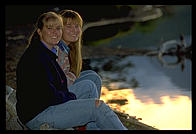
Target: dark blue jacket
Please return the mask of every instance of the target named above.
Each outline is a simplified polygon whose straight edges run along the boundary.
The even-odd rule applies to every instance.
[[[36,43],[32,44],[26,49],[19,62],[17,66],[16,74],[17,80],[17,87],[16,94],[17,102],[16,106],[17,114],[21,122],[25,124],[32,119],[41,112],[50,106],[60,104],[72,100],[76,99],[76,95],[68,91],[67,86],[67,80],[65,75],[59,65],[56,61],[57,56],[51,51],[47,48],[42,45],[40,41]]]

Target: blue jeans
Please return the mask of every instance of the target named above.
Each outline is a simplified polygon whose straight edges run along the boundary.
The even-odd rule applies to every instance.
[[[47,122],[50,126],[55,128],[62,129],[73,127],[80,126],[87,124],[87,130],[100,130],[98,129],[105,130],[128,130],[123,125],[117,116],[108,105],[101,101],[100,105],[96,105],[97,98],[99,98],[100,97],[101,87],[99,79],[91,77],[97,75],[95,72],[88,71],[84,72],[82,72],[80,77],[74,82],[74,84],[68,87],[70,92],[72,92],[76,95],[77,99],[78,100],[72,100],[58,105],[52,106],[49,107],[39,114],[25,125],[31,129],[39,130],[40,125]],[[100,88],[98,91],[97,87]],[[89,79],[93,78],[93,80]],[[90,77],[87,76],[89,75]]]
[[[80,77],[76,79],[72,85],[68,87],[69,91],[74,93],[78,99],[84,99],[93,98],[97,98],[99,99],[101,94],[101,90],[102,82],[100,77],[95,71],[91,70],[85,70],[80,73]],[[86,126],[88,130],[99,130],[95,122],[91,122],[86,125]],[[85,87],[88,86],[88,88]]]
[[[81,99],[68,101],[68,102],[53,106],[51,106],[46,109],[26,124],[27,127],[34,130],[39,130],[39,126],[46,122],[50,125],[48,126],[59,129],[72,128],[70,127],[80,126],[84,125],[90,122],[95,122],[98,128],[102,130],[128,130],[123,125],[116,114],[112,111],[108,105],[103,102],[98,106],[97,107],[95,103],[96,99],[94,98],[90,98],[92,99]]]
[[[82,71],[80,74],[80,77],[75,80],[73,84],[73,85],[83,80],[90,80],[95,83],[98,95],[99,96],[93,96],[96,98],[100,98],[101,92],[102,82],[100,77],[95,71],[91,70],[84,70],[86,71]]]

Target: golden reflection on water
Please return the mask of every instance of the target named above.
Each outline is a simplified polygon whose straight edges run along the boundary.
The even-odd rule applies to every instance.
[[[161,130],[192,130],[192,101],[189,97],[185,96],[176,96],[175,98],[171,98],[168,96],[162,96],[160,99],[162,103],[160,104],[155,104],[152,99],[147,101],[149,102],[141,102],[140,100],[136,98],[133,90],[131,89],[126,89],[110,91],[105,87],[104,88],[103,86],[102,91],[101,99],[105,101],[106,103],[110,100],[121,100],[119,99],[127,100],[125,104],[126,105],[119,105],[115,103],[108,103],[111,107],[120,111],[128,114],[131,116],[136,116],[136,118],[142,118],[141,122],[145,123]]]

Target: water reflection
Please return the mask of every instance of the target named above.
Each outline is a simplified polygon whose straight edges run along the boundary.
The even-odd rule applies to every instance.
[[[191,123],[192,113],[192,102],[191,93],[192,89],[191,68],[191,61],[185,59],[185,67],[182,72],[180,65],[177,65],[173,68],[164,68],[160,63],[157,57],[137,56],[130,56],[122,57],[114,56],[109,58],[101,59],[93,59],[90,64],[93,69],[98,70],[98,72],[101,76],[103,81],[103,93],[101,98],[107,102],[113,107],[119,110],[129,114],[132,116],[136,116],[142,119],[143,122],[155,127],[159,129],[192,129]],[[174,56],[169,58],[175,58]]]
[[[192,81],[191,76],[191,61],[186,59],[185,63],[185,67],[182,73],[180,65],[173,68],[163,68],[156,57],[134,56],[128,56],[123,58],[115,56],[107,58],[95,60],[95,58],[91,63],[91,68],[98,70],[98,73],[102,76],[104,86],[111,90],[130,88],[134,89],[135,94],[137,98],[144,102],[148,99],[152,99],[156,103],[161,103],[160,97],[168,95],[172,97],[173,96],[180,95],[187,96],[191,98]]]
[[[104,88],[103,86],[102,91],[101,99],[108,103],[113,108],[126,113],[130,115],[131,116],[136,116],[136,117],[141,119],[141,122],[145,123],[161,130],[191,130],[192,128],[192,102],[190,98],[186,96],[181,95],[177,95],[172,97],[169,95],[161,95],[160,98],[161,104],[158,104],[148,97],[147,98],[149,99],[144,102],[143,102],[139,99],[136,97],[135,90],[131,89],[125,89],[110,91],[105,87]],[[126,103],[123,105],[117,104],[112,102],[111,100],[122,100],[122,101],[126,100]]]

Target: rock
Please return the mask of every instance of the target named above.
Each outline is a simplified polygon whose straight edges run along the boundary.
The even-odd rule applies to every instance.
[[[15,90],[10,87],[6,85],[6,129],[9,130],[23,130],[22,126],[17,122],[18,117],[17,117],[15,105],[16,105],[16,94]]]
[[[19,121],[16,110],[16,101],[17,103],[16,96],[16,91],[12,88],[11,87],[6,85],[6,130],[28,130],[28,128]],[[51,128],[47,123],[45,123],[40,126],[40,130],[59,130],[55,128]],[[69,129],[64,129],[67,130],[75,130],[72,128],[67,128]]]

